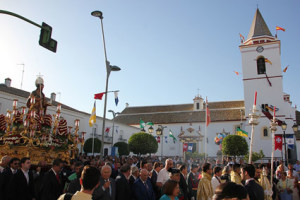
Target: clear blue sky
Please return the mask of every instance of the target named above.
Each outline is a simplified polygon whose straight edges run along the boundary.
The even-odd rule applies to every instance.
[[[241,57],[238,46],[240,45],[239,32],[247,37],[258,3],[260,10],[270,30],[275,35],[275,25],[284,27],[287,32],[279,32],[278,36],[281,41],[282,68],[290,64],[289,70],[284,75],[283,83],[284,91],[290,94],[293,104],[300,106],[299,79],[300,20],[300,1],[296,0],[285,1],[269,0],[247,1],[228,0],[211,1],[153,0],[149,1],[133,0],[91,0],[87,1],[71,0],[53,0],[49,1],[33,0],[1,0],[0,9],[18,13],[40,24],[44,22],[53,27],[52,38],[58,41],[57,53],[53,53],[43,48],[38,44],[40,29],[16,18],[6,15],[0,15],[0,23],[1,27],[0,36],[0,83],[7,77],[12,78],[12,86],[19,88],[21,84],[22,68],[18,63],[25,63],[25,71],[23,85],[23,89],[29,91],[34,90],[34,81],[40,72],[44,77],[45,83],[44,93],[49,97],[51,92],[61,93],[61,102],[77,109],[90,113],[93,105],[93,94],[104,91],[106,74],[104,60],[102,37],[99,19],[91,16],[91,12],[95,10],[102,10],[104,17],[104,28],[106,40],[108,59],[112,65],[117,65],[123,69],[119,72],[112,72],[110,77],[109,90],[120,90],[119,97],[119,106],[115,106],[113,92],[108,95],[108,108],[120,113],[125,107],[126,101],[131,106],[138,106],[191,103],[199,87],[202,97],[208,96],[208,101],[239,100],[244,99],[242,76],[235,75],[233,71],[241,71]],[[97,101],[97,115],[103,116],[103,101]],[[106,116],[111,118],[110,113]]]

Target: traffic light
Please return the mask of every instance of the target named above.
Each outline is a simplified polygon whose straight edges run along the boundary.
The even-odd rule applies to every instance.
[[[51,51],[56,52],[57,46],[57,41],[52,39],[51,36],[52,31],[52,27],[43,22],[42,25],[40,36],[39,43],[42,46]]]

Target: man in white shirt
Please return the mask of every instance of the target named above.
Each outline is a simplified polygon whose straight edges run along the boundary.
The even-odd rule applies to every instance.
[[[100,177],[100,172],[97,168],[89,166],[85,166],[82,172],[80,180],[81,186],[81,190],[76,192],[71,198],[73,200],[92,200],[92,195],[95,189],[99,186],[100,182],[99,183]],[[70,195],[68,194],[63,194],[57,199],[60,200],[64,200],[66,195]]]
[[[157,181],[156,183],[159,188],[161,188],[166,181],[170,178],[170,172],[169,174],[168,170],[173,167],[173,163],[172,158],[171,160],[170,158],[165,161],[165,166],[158,174]]]
[[[222,168],[218,166],[216,166],[215,168],[214,166],[213,173],[214,175],[211,181],[212,185],[213,191],[215,194],[215,190],[217,187],[218,186],[222,183],[221,182],[220,178],[222,174]]]

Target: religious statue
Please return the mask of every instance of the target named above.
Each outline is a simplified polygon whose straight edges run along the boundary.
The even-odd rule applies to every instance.
[[[51,105],[46,101],[45,96],[43,92],[44,84],[44,80],[40,77],[38,77],[35,82],[36,88],[37,86],[36,90],[32,91],[32,92],[28,98],[27,103],[28,104],[26,104],[28,108],[31,108],[32,105],[32,109],[36,111],[36,114],[40,116],[42,115],[46,115],[46,113],[47,107]]]

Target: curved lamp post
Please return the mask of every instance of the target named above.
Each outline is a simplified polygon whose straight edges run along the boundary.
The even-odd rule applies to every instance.
[[[113,115],[113,120],[112,133],[112,145],[110,146],[113,146],[114,130],[114,120],[117,115],[121,113],[117,112],[116,114],[113,110],[108,110],[109,113],[110,111]]]
[[[105,96],[104,105],[103,118],[102,135],[101,155],[102,159],[104,155],[104,138],[105,124],[106,114],[107,98],[108,84],[109,76],[111,71],[119,71],[122,69],[117,66],[111,65],[110,66],[110,62],[107,59],[106,47],[105,42],[104,32],[103,25],[103,13],[100,11],[94,11],[90,14],[95,17],[99,17],[101,22],[102,35],[103,43],[105,58],[105,63],[107,75],[106,76],[106,83]]]

